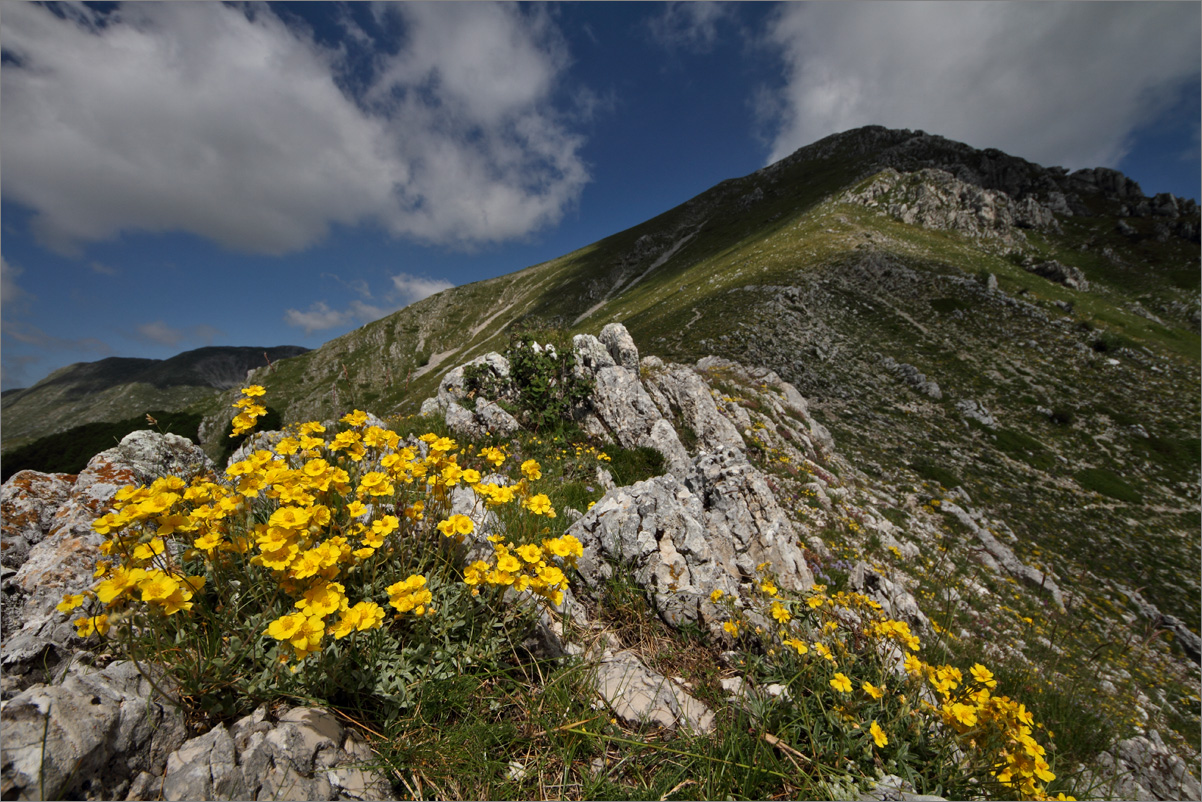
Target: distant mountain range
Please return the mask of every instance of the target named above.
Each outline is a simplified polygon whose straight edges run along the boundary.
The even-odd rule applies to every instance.
[[[297,346],[278,346],[269,348],[247,347],[206,347],[185,352],[165,360],[114,357],[92,362],[77,363],[61,368],[30,388],[6,391],[2,397],[3,437],[5,449],[51,433],[65,430],[84,423],[120,420],[140,415],[151,409],[182,409],[213,400],[217,392],[239,386],[252,368],[305,353],[310,349]]]

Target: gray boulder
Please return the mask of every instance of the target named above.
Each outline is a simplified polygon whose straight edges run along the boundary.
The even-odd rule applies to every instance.
[[[1051,576],[1021,562],[1009,547],[1000,542],[987,528],[979,525],[964,509],[949,501],[944,501],[940,509],[945,513],[952,515],[972,533],[981,543],[990,557],[995,561],[991,568],[995,566],[1032,587],[1048,592],[1060,609],[1064,611],[1064,600],[1061,590]]]
[[[670,474],[611,491],[567,531],[582,541],[585,553],[578,563],[585,587],[595,590],[621,565],[630,572],[632,581],[643,589],[662,619],[675,626],[688,622],[703,623],[717,634],[727,613],[709,600],[716,588],[737,596],[740,583],[756,578],[758,565],[766,562],[782,587],[799,592],[812,586],[814,581],[797,542],[797,533],[762,476],[738,450],[730,449],[699,457],[684,484]]]
[[[321,708],[293,708],[271,721],[264,707],[251,714],[234,723],[228,730],[221,724],[201,736],[188,740],[169,756],[162,783],[162,798],[169,800],[206,799],[285,800],[380,800],[392,798],[391,788],[381,775],[369,768],[374,756],[371,749],[358,733],[343,726],[335,716]]]
[[[684,728],[703,734],[714,730],[715,718],[713,712],[672,680],[646,667],[633,652],[622,650],[615,652],[606,651],[599,660],[596,667],[595,688],[617,717],[629,726],[654,726],[666,729]]]
[[[639,356],[637,348],[632,338],[625,327],[618,323],[609,323],[601,330],[598,339],[606,348],[616,364],[636,374],[639,370]]]
[[[3,516],[0,525],[0,564],[15,569],[24,563],[31,547],[42,541],[52,530],[58,509],[70,496],[76,477],[68,474],[46,474],[26,469],[15,474],[0,488],[0,510]]]
[[[54,609],[64,596],[91,586],[100,545],[105,538],[92,530],[94,520],[111,509],[113,497],[122,486],[150,482],[164,475],[177,475],[187,479],[200,472],[212,470],[212,462],[190,441],[177,435],[140,431],[127,435],[118,446],[93,457],[71,487],[69,497],[54,511],[52,524],[45,537],[31,547],[17,571],[4,579],[5,611],[5,639],[0,652],[0,663],[7,674],[23,674],[44,664],[53,665],[73,650],[78,640],[68,618]],[[21,496],[28,509],[40,508],[39,524],[48,507],[61,496],[62,486],[54,482],[16,482],[20,474],[9,479],[10,498]],[[50,494],[37,503],[30,494],[38,487]]]
[[[131,662],[116,662],[99,671],[74,662],[59,685],[33,685],[5,704],[0,715],[4,728],[0,780],[5,799],[90,798],[124,798],[133,778],[141,774],[162,775],[168,754],[185,742],[186,730],[178,708],[155,693],[150,683]]]
[[[1156,730],[1150,730],[1146,736],[1138,736],[1120,741],[1110,750],[1098,756],[1098,763],[1102,777],[1101,787],[1108,798],[1137,800],[1185,800],[1202,799],[1202,786],[1182,758],[1168,749]],[[1094,783],[1100,779],[1095,774]]]
[[[1027,271],[1063,285],[1071,289],[1082,291],[1088,290],[1089,284],[1083,273],[1077,268],[1062,263],[1056,260],[1051,260],[1032,264],[1023,268]]]

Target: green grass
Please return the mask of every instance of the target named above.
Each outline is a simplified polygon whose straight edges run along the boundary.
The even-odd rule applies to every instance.
[[[936,482],[944,488],[950,489],[962,485],[962,480],[952,472],[929,458],[919,457],[911,462],[909,467],[922,478]]]
[[[1074,477],[1083,488],[1117,500],[1129,503],[1139,503],[1142,499],[1141,494],[1117,474],[1106,468],[1086,468],[1075,473]]]

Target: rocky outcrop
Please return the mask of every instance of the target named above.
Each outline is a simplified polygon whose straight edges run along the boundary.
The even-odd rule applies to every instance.
[[[941,400],[942,392],[937,383],[929,379],[914,366],[906,363],[899,363],[891,357],[884,357],[881,362],[882,366],[891,373],[897,376],[910,387],[934,400]]]
[[[15,556],[31,538],[38,541],[29,546],[19,566],[6,563],[3,584],[4,616],[4,640],[0,660],[6,676],[5,691],[13,691],[13,684],[36,680],[34,675],[18,680],[32,670],[56,665],[70,653],[77,638],[68,618],[54,610],[65,594],[91,584],[103,537],[92,530],[92,522],[110,509],[114,494],[124,485],[150,482],[163,475],[191,476],[211,469],[213,465],[194,443],[178,435],[139,431],[127,435],[118,446],[96,455],[72,483],[64,474],[50,477],[27,471],[15,475],[5,484],[2,499],[4,520],[3,540]]]
[[[1049,593],[1059,608],[1064,610],[1064,600],[1062,592],[1053,578],[1041,571],[1020,561],[1009,547],[1004,544],[986,527],[979,525],[967,511],[953,503],[945,501],[942,505],[942,510],[953,517],[973,534],[982,545],[985,553],[979,555],[980,561],[989,568],[996,571],[1004,571],[1035,589]]]
[[[155,693],[149,680],[131,662],[116,662],[99,671],[77,662],[70,665],[64,677],[53,684],[35,684],[5,703],[1,715],[4,732],[0,791],[5,799],[42,799],[65,798],[124,799],[135,777],[161,777],[170,753],[184,742],[186,734],[182,715],[173,703]]]
[[[742,584],[757,576],[757,567],[765,562],[783,587],[796,591],[807,590],[814,582],[797,543],[797,533],[758,472],[735,450],[699,457],[686,485],[670,474],[611,491],[567,531],[581,541],[585,552],[578,565],[586,593],[601,588],[617,569],[629,572],[631,581],[642,588],[663,620],[677,627],[689,622],[707,625],[717,635],[726,612],[709,599],[715,588],[737,597]]]
[[[185,742],[168,757],[160,794],[165,800],[214,799],[273,800],[381,800],[393,798],[390,785],[378,773],[365,767],[373,758],[373,751],[357,732],[343,726],[333,714],[323,708],[292,708],[273,718],[263,707],[227,728],[221,725]]]
[[[873,208],[879,208],[903,222],[935,230],[950,230],[979,238],[984,237],[996,239],[1009,245],[1025,242],[1026,238],[1019,229],[1059,230],[1059,225],[1051,209],[1030,196],[1021,199],[1013,198],[1004,191],[984,188],[939,169],[924,169],[903,174],[889,167],[865,187],[845,194],[841,200]]]
[[[1063,264],[1055,259],[1036,263],[1024,264],[1024,269],[1029,272],[1065,286],[1071,289],[1082,291],[1088,290],[1089,284],[1082,271],[1077,268]]]
[[[1110,750],[1102,753],[1098,760],[1103,778],[1096,774],[1085,782],[1108,798],[1138,800],[1182,800],[1202,798],[1202,786],[1190,772],[1186,762],[1167,748],[1157,731],[1151,729],[1146,736],[1138,736],[1120,741]]]
[[[517,420],[492,400],[474,398],[474,392],[466,387],[465,373],[467,368],[475,366],[481,369],[495,381],[506,381],[510,374],[508,360],[500,354],[490,352],[464,365],[454,368],[445,375],[440,383],[437,396],[424,401],[420,410],[421,415],[442,415],[450,428],[460,436],[471,438],[483,437],[488,434],[510,435],[521,428]]]

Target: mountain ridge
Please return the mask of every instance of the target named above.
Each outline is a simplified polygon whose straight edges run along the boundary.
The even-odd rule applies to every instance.
[[[31,387],[6,391],[3,397],[4,441],[6,449],[30,440],[85,423],[118,420],[143,414],[147,409],[175,409],[201,403],[215,392],[238,387],[245,380],[247,371],[267,360],[273,361],[300,355],[310,350],[300,346],[251,347],[247,346],[206,346],[163,359],[112,357],[91,362],[79,362],[58,369]]]

